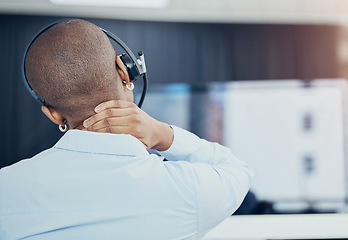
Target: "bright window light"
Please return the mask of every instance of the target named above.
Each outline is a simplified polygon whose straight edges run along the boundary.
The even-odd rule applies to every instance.
[[[79,6],[110,7],[116,7],[137,8],[164,8],[168,6],[169,0],[50,0],[53,4],[60,5],[72,5]]]

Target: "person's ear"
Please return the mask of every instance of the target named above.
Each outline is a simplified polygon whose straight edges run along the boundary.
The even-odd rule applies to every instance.
[[[64,117],[61,113],[54,109],[50,107],[43,105],[41,108],[42,112],[54,123],[58,125],[64,125],[66,124],[65,120],[66,121]]]
[[[116,56],[116,69],[118,73],[121,78],[122,82],[126,82],[127,85],[130,81],[129,77],[128,72],[124,64],[119,56]]]
[[[123,87],[123,91],[125,99],[124,100],[131,102],[135,101],[134,100],[133,92],[132,90],[134,89],[134,85],[130,80],[127,69],[119,56],[116,56],[116,69],[120,77],[121,83]]]

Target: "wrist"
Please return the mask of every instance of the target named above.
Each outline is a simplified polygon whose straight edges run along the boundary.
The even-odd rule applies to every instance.
[[[173,130],[168,124],[161,122],[159,122],[159,126],[157,129],[157,144],[152,147],[154,149],[155,149],[159,151],[164,151],[168,149],[169,149],[173,142],[174,138],[174,134]]]

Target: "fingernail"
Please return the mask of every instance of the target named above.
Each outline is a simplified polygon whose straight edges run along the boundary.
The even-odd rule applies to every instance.
[[[90,121],[89,120],[85,120],[83,124],[83,125],[86,129],[90,124]]]
[[[101,109],[100,105],[99,107],[98,105],[95,109],[95,112],[99,112]]]

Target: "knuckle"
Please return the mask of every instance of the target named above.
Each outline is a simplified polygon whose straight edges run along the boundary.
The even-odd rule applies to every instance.
[[[117,100],[112,100],[112,105],[116,107],[119,106],[119,101]]]
[[[110,125],[110,120],[107,118],[106,117],[103,121],[103,123],[104,125],[109,127]]]
[[[107,109],[106,114],[107,117],[111,117],[112,115],[112,110],[111,109]]]
[[[135,108],[131,108],[131,113],[135,115],[137,114],[137,109]]]
[[[136,115],[133,120],[135,124],[140,124],[141,122],[141,118],[137,115]]]

